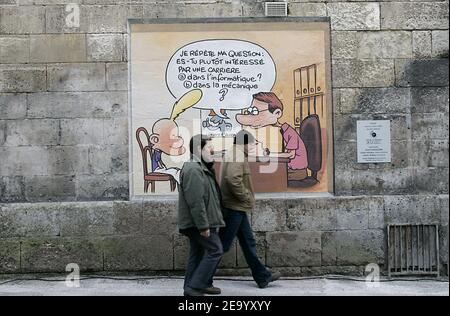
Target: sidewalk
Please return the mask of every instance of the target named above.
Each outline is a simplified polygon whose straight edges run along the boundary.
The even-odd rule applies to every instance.
[[[223,295],[236,296],[305,296],[318,295],[322,296],[361,295],[415,295],[449,296],[449,283],[432,280],[410,281],[397,281],[381,282],[374,286],[369,286],[365,282],[350,280],[324,279],[283,279],[273,283],[267,289],[259,289],[251,279],[246,277],[239,278],[228,277],[215,280],[215,286],[221,287]],[[45,278],[51,281],[0,279],[0,296],[20,295],[35,296],[45,295],[54,296],[95,296],[99,295],[114,296],[173,296],[182,295],[183,280],[179,278],[161,278],[125,277],[118,279],[94,278],[81,280],[79,289],[67,287],[64,281],[64,277],[58,278]]]

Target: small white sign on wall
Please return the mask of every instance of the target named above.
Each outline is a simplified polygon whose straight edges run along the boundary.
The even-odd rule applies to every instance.
[[[390,120],[365,120],[363,121],[357,121],[357,159],[358,163],[391,163],[391,145],[390,124]]]

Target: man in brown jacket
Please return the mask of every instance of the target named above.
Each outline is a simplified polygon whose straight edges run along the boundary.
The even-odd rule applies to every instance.
[[[247,213],[249,213],[253,210],[255,203],[255,197],[248,160],[249,152],[254,151],[255,143],[255,139],[253,135],[246,131],[242,130],[236,134],[234,141],[234,149],[231,155],[226,158],[222,165],[221,179],[222,205],[224,210],[226,227],[221,229],[220,234],[224,252],[229,250],[236,236],[238,239],[248,265],[251,270],[253,278],[260,288],[266,288],[270,282],[275,281],[280,278],[280,272],[272,273],[262,264],[257,255],[256,244],[254,236]]]

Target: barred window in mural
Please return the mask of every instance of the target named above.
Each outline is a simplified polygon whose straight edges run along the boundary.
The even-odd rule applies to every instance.
[[[324,22],[276,22],[238,23],[233,22],[172,24],[142,23],[131,23],[130,31],[131,150],[131,191],[132,196],[176,194],[179,184],[179,177],[183,162],[189,160],[188,142],[191,136],[200,133],[208,135],[213,139],[216,156],[216,171],[220,178],[220,163],[232,146],[233,136],[241,129],[249,130],[256,136],[257,144],[250,163],[256,192],[332,192],[333,182],[330,68],[329,59],[329,24]]]

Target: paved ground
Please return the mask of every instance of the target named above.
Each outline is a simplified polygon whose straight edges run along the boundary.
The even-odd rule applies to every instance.
[[[350,295],[418,295],[449,296],[449,283],[426,280],[418,281],[399,281],[381,282],[375,286],[369,286],[364,282],[349,280],[323,279],[284,279],[274,283],[265,289],[260,289],[248,278],[228,278],[216,280],[215,285],[222,288],[223,295],[234,296],[300,296],[319,295],[323,296]],[[65,278],[48,278],[52,281],[26,280],[0,279],[0,296],[21,295],[31,295],[35,296],[46,295],[52,295],[59,296],[63,295],[76,296],[82,295],[133,296],[173,296],[182,295],[182,280],[178,278],[169,278],[147,279],[139,277],[135,280],[88,279],[81,280],[79,289],[67,287],[64,281],[57,281]]]

